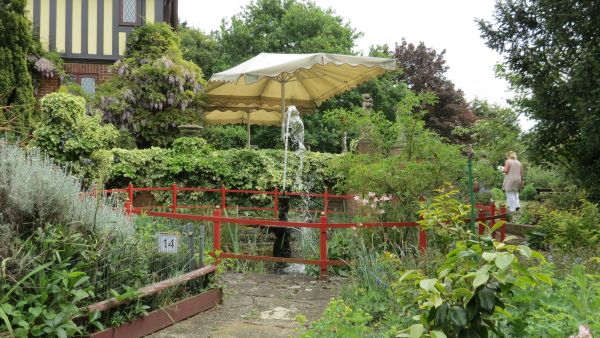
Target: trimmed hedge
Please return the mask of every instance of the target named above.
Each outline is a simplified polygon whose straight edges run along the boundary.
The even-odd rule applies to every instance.
[[[245,149],[213,150],[202,138],[178,138],[170,149],[154,148],[138,150],[113,149],[103,153],[111,163],[106,184],[107,188],[124,188],[130,183],[139,187],[166,187],[174,183],[181,187],[193,187],[216,188],[223,185],[229,189],[273,190],[277,187],[281,190],[282,186],[284,154],[283,150],[261,150]],[[313,192],[323,192],[327,186],[331,190],[342,176],[335,168],[332,160],[342,155],[323,153],[305,152],[302,180],[306,185],[306,190]],[[299,157],[293,151],[288,154],[288,165],[287,186],[295,190],[293,184],[299,164]],[[261,199],[259,194],[252,199]]]

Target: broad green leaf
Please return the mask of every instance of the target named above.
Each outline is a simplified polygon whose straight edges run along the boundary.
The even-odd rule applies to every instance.
[[[443,299],[438,295],[436,294],[433,298],[432,304],[433,302],[434,307],[438,308],[443,303]]]
[[[533,273],[534,278],[535,278],[540,281],[547,284],[552,285],[552,281],[551,277],[545,274],[541,273]]]
[[[430,334],[432,338],[447,338],[447,336],[441,331],[430,331]]]
[[[473,287],[477,288],[478,287],[481,285],[482,285],[488,281],[489,277],[489,273],[484,273],[486,274],[480,274],[476,275],[474,280],[473,281]]]
[[[484,287],[477,294],[480,306],[483,309],[490,313],[492,312],[495,306],[496,301],[496,297],[494,291]]]
[[[435,289],[435,285],[437,281],[438,280],[434,278],[432,279],[426,279],[422,280],[419,282],[419,286],[423,289],[427,291],[432,292],[438,293],[439,292]]]
[[[422,336],[424,331],[424,326],[421,324],[414,324],[409,328],[409,332],[410,338],[418,338]]]
[[[42,312],[43,309],[41,307],[37,307],[37,306],[35,307],[30,307],[28,310],[28,312],[32,314],[34,317],[38,317]]]
[[[532,250],[527,246],[523,245],[519,245],[518,248],[518,249],[521,254],[522,255],[529,259],[531,258],[532,254]]]
[[[11,337],[14,336],[14,332],[10,321],[7,315],[3,309],[4,308],[0,306],[0,319],[2,319],[6,328],[11,336]]]
[[[464,327],[467,323],[467,318],[466,313],[464,309],[458,306],[453,306],[450,310],[450,318],[454,325],[460,327]]]
[[[450,309],[450,305],[446,302],[444,302],[440,307],[436,309],[435,316],[435,321],[436,325],[442,326],[446,326],[448,319],[448,314]]]
[[[513,261],[515,257],[514,254],[510,253],[501,253],[496,257],[495,264],[499,269],[506,269]]]
[[[491,262],[496,258],[497,254],[496,252],[484,252],[482,255],[483,259],[487,261],[487,262]]]

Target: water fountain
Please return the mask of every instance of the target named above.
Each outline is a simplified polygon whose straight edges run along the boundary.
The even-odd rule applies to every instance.
[[[288,154],[289,148],[296,148],[295,153],[299,159],[299,165],[294,182],[293,188],[297,191],[305,190],[302,180],[302,176],[304,156],[306,149],[304,145],[304,126],[296,107],[292,105],[288,107],[285,119],[284,140],[285,144],[284,159],[283,188],[283,192],[286,192],[287,182],[287,174]],[[273,228],[269,231],[275,234],[276,238],[273,249],[273,256],[291,258],[291,250],[290,241],[291,229],[286,227]],[[278,200],[279,212],[279,221],[288,221],[288,216],[290,201],[290,196],[280,196]],[[279,264],[275,266],[281,268],[285,267],[285,264]]]

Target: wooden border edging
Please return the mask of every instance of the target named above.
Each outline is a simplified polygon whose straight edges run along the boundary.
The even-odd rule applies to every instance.
[[[109,328],[102,331],[91,334],[89,338],[138,338],[160,330],[209,309],[222,302],[222,295],[220,289],[212,289],[203,293],[186,299],[161,309],[150,312],[147,316],[142,317],[115,328]]]
[[[217,269],[215,265],[210,265],[205,267],[204,267],[179,276],[175,277],[150,285],[141,288],[137,290],[138,294],[138,298],[140,298],[154,294],[173,286],[195,279],[213,272]],[[92,304],[86,307],[87,311],[92,312],[97,311],[101,312],[117,306],[122,303],[130,301],[131,299],[120,301],[115,298],[111,298],[100,302]]]

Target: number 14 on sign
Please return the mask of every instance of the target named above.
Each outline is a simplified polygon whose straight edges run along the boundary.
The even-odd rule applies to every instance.
[[[179,238],[177,234],[167,233],[158,233],[158,253],[177,253],[178,251]]]

